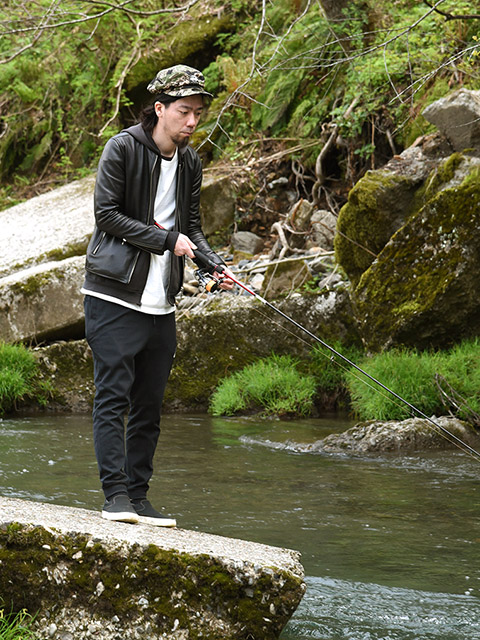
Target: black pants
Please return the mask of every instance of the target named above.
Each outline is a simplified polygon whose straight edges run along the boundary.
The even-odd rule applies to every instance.
[[[132,499],[145,497],[153,471],[153,459],[160,431],[161,406],[176,347],[175,313],[157,316],[144,314],[110,302],[87,295],[84,304],[85,310],[86,338],[92,350],[94,359],[94,377],[96,390],[93,412],[94,445],[103,491],[107,499],[120,492],[127,492]],[[125,429],[125,417],[128,413],[128,419]]]

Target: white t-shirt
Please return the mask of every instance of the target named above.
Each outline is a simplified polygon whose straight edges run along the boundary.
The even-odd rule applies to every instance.
[[[167,250],[163,255],[150,254],[150,266],[145,287],[142,296],[140,305],[134,305],[118,298],[82,288],[82,293],[98,297],[147,314],[160,315],[173,312],[175,308],[166,300],[166,294],[170,273],[170,266],[171,252]],[[178,153],[176,149],[174,156],[170,159],[162,157],[161,171],[158,182],[154,206],[154,218],[157,223],[168,231],[173,230],[175,222],[176,188],[176,176],[178,164]]]

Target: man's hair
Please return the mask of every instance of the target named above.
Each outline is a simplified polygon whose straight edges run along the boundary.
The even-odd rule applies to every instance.
[[[152,103],[143,108],[139,117],[141,123],[144,130],[152,134],[154,128],[158,121],[158,117],[155,111],[155,102],[161,102],[167,109],[170,104],[179,99],[180,98],[161,93],[156,95]]]

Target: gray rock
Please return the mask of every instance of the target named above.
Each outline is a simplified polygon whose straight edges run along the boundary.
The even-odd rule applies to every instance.
[[[84,254],[93,229],[94,220],[93,211],[93,193],[95,176],[92,175],[31,199],[1,212],[0,217],[0,277],[38,264],[71,256]]]
[[[311,274],[303,257],[296,259],[290,259],[279,264],[273,264],[267,269],[262,287],[262,294],[266,299],[271,300],[286,294],[291,294],[294,290],[299,288],[303,285],[311,278]]]
[[[264,240],[254,233],[247,231],[240,231],[232,234],[231,239],[231,245],[234,250],[249,254],[253,256],[261,252],[264,245]]]
[[[450,142],[455,152],[473,148],[480,153],[480,92],[462,88],[436,101],[427,107],[422,114],[429,122],[437,126],[440,131]]]
[[[432,449],[452,449],[456,446],[428,421],[420,418],[413,418],[402,421],[372,421],[358,424],[344,432],[339,434],[332,434],[320,441],[305,446],[303,450],[331,453],[345,453],[358,455],[368,453],[399,453],[403,454]],[[438,418],[434,417],[434,421],[471,447],[479,449],[480,437],[471,426],[458,419],[443,416]]]
[[[0,550],[2,561],[0,576],[0,593],[7,595],[16,608],[25,608],[35,615],[34,628],[39,638],[73,638],[83,640],[93,637],[103,640],[123,640],[202,637],[217,640],[225,638],[272,640],[277,637],[296,608],[305,590],[304,575],[297,552],[246,541],[179,529],[159,529],[154,527],[109,522],[101,519],[100,514],[82,509],[4,498],[0,498]],[[72,558],[82,551],[81,560]]]
[[[30,341],[35,342],[51,339],[82,335],[84,322],[83,297],[79,291],[83,281],[85,260],[82,255],[57,262],[44,263],[19,271],[0,279],[0,339],[6,342]]]
[[[337,217],[327,210],[315,210],[311,217],[312,233],[312,240],[314,244],[322,249],[329,251],[333,249],[333,243],[336,229]]]
[[[224,233],[234,222],[235,205],[236,197],[234,187],[230,177],[223,175],[219,176],[206,173],[202,184],[200,209],[202,221],[202,227],[204,232],[207,237],[216,233]]]

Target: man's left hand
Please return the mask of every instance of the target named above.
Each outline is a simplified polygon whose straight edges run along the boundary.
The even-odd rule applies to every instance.
[[[219,282],[219,287],[223,290],[232,290],[234,286],[235,283],[227,277],[227,274],[232,275],[230,276],[235,277],[233,273],[227,268],[224,269],[223,276]]]

